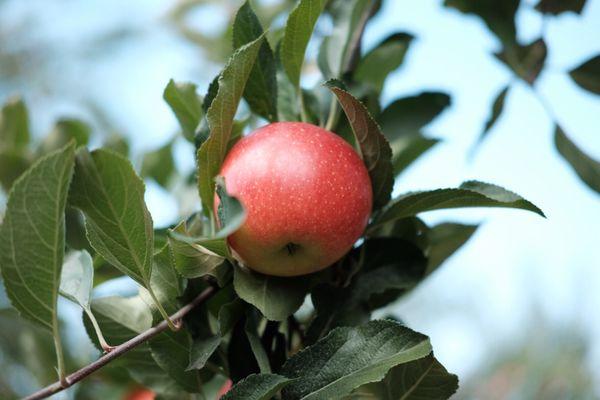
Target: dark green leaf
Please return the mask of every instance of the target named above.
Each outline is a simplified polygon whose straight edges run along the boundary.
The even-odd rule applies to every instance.
[[[570,71],[569,73],[572,79],[581,87],[593,93],[600,95],[600,55],[597,55]]]
[[[29,143],[30,137],[28,117],[27,109],[21,98],[10,98],[3,106],[0,112],[0,150],[12,150],[20,152],[26,148]]]
[[[428,255],[427,275],[436,270],[442,263],[466,243],[477,230],[478,225],[467,225],[455,223],[442,223],[431,228],[428,232],[428,236],[430,244]]]
[[[81,210],[86,215],[86,227],[89,241],[94,249],[111,264],[144,286],[148,287],[152,268],[153,244],[153,231],[152,220],[144,201],[144,184],[136,174],[128,160],[114,152],[102,149],[90,153],[85,149],[81,149],[77,152],[75,173],[69,199],[71,205]]]
[[[176,170],[173,154],[173,141],[169,141],[163,146],[153,151],[147,153],[143,156],[141,171],[140,173],[143,178],[152,178],[160,185],[164,187],[166,186]]]
[[[500,53],[494,54],[498,59],[504,63],[519,77],[531,85],[533,85],[541,72],[544,66],[547,55],[547,47],[544,40],[541,38],[525,46],[517,44],[506,46]]]
[[[212,273],[217,267],[223,263],[226,253],[225,243],[220,240],[218,244],[219,249],[212,249],[218,252],[212,251],[207,247],[205,247],[200,244],[180,240],[180,236],[169,235],[169,241],[175,268],[183,277],[191,279],[200,277]],[[189,237],[184,222],[174,228],[172,232],[177,233],[185,237]],[[225,253],[220,256],[221,251]],[[225,248],[220,249],[221,245]]]
[[[412,288],[423,278],[426,267],[426,260],[422,252],[415,246],[403,240],[392,237],[369,239],[360,247],[352,252],[350,256],[363,266],[354,277],[349,285],[343,288],[324,285],[317,287],[312,293],[312,300],[317,313],[316,318],[312,321],[308,334],[309,340],[314,341],[323,336],[333,328],[340,326],[354,326],[366,322],[372,310],[371,303],[375,295],[381,295],[387,292],[393,291],[396,299],[405,291]]]
[[[57,121],[52,131],[46,136],[41,144],[39,151],[42,155],[54,150],[61,148],[67,144],[72,140],[74,140],[77,146],[84,146],[88,144],[92,131],[91,127],[84,122],[76,119],[68,118],[64,118]]]
[[[75,146],[71,144],[40,159],[14,183],[9,195],[3,222],[0,228],[0,266],[7,294],[13,306],[25,317],[56,333],[58,329],[58,324],[56,311],[65,244],[65,228],[64,215],[68,191],[73,172]]]
[[[200,339],[194,340],[191,350],[190,356],[189,363],[187,370],[202,369],[205,365],[208,360],[220,345],[222,339],[220,335],[216,335],[208,338],[209,339]]]
[[[163,98],[168,104],[175,115],[182,129],[184,136],[190,141],[194,141],[194,133],[201,120],[203,114],[202,103],[202,99],[197,93],[197,87],[195,84],[186,82],[176,82],[171,79],[163,92]]]
[[[511,86],[507,85],[497,95],[493,103],[491,113],[487,120],[485,124],[484,129],[479,138],[477,142],[482,142],[487,136],[494,125],[502,113],[504,108],[505,99],[507,94],[510,87]]]
[[[189,363],[192,346],[192,340],[189,332],[186,328],[177,331],[167,330],[158,335],[149,342],[152,356],[158,365],[175,381],[188,392],[199,393],[201,390],[202,383],[198,371],[194,370],[188,370]]]
[[[374,89],[379,93],[383,90],[385,80],[389,74],[397,69],[402,64],[410,44],[414,38],[412,35],[405,33],[395,33],[387,38],[364,56],[359,63],[354,74],[354,79],[358,82],[365,84]]]
[[[351,67],[356,52],[360,50],[361,37],[366,23],[372,11],[373,5],[373,0],[339,0],[329,2],[329,12],[333,19],[333,30],[330,36],[324,38],[320,47],[318,57],[319,66],[323,75],[326,79],[335,78],[341,78],[344,73]]]
[[[7,193],[16,179],[27,170],[30,164],[29,159],[19,151],[11,150],[0,150],[0,183]]]
[[[245,221],[246,217],[246,212],[238,199],[232,196],[227,193],[225,180],[221,177],[217,177],[216,182],[216,192],[219,199],[219,204],[217,209],[219,225],[220,228],[216,236],[220,238],[225,238],[239,229]]]
[[[360,153],[367,168],[371,179],[373,194],[373,208],[376,209],[383,207],[389,201],[393,187],[393,168],[391,160],[392,152],[389,144],[381,132],[378,125],[369,114],[363,104],[346,91],[336,86],[335,82],[329,81],[325,84],[337,97],[349,121],[360,149]]]
[[[446,109],[451,103],[451,99],[448,94],[440,92],[424,92],[417,95],[398,99],[393,102],[383,110],[378,120],[385,135],[392,143],[416,134]]]
[[[276,120],[277,116],[277,92],[276,65],[273,53],[268,42],[265,39],[260,48],[257,61],[252,70],[244,91],[244,97],[253,111],[257,114],[270,121]],[[236,49],[262,36],[263,30],[259,20],[250,5],[249,1],[246,1],[236,14],[235,20],[233,26],[233,45]]]
[[[445,0],[444,5],[448,7],[453,7],[466,14],[474,14],[483,19],[489,29],[505,44],[516,44],[516,38],[515,15],[521,0]]]
[[[587,0],[540,0],[535,7],[537,10],[543,13],[555,15],[562,14],[560,13],[571,11],[580,15]]]
[[[151,278],[151,286],[157,298],[169,314],[173,314],[179,309],[181,305],[178,299],[183,296],[184,290],[184,286],[182,280],[178,275],[173,263],[169,247],[165,245],[161,250],[154,254],[153,259],[153,266]]]
[[[356,390],[347,400],[365,400],[369,399],[388,400],[415,400],[419,399],[436,400],[447,400],[458,390],[458,379],[456,375],[450,374],[431,354],[427,357],[397,366],[390,370],[384,379],[380,382],[368,384]]]
[[[236,267],[234,273],[234,286],[237,293],[242,299],[258,308],[265,317],[270,320],[282,321],[295,312],[302,304],[310,286],[310,277],[289,278],[285,278],[263,275],[240,267]]]
[[[422,212],[444,209],[470,207],[491,207],[514,208],[531,211],[545,217],[544,213],[535,205],[516,194],[496,185],[475,181],[469,181],[462,184],[459,188],[445,189],[408,193],[394,200],[376,220],[375,225],[379,225],[402,218],[412,216]]]
[[[280,52],[281,62],[286,73],[294,87],[298,88],[300,85],[301,70],[305,56],[305,52],[316,22],[322,12],[327,1],[325,0],[300,0],[297,5],[289,15],[285,28],[284,35],[281,42],[281,48]]]
[[[89,253],[85,250],[71,252],[65,259],[62,270],[60,288],[60,294],[84,308],[89,308],[91,293],[93,285],[93,261]]]
[[[233,386],[227,394],[220,399],[223,400],[270,400],[284,387],[289,384],[291,380],[283,376],[272,374],[254,374],[247,377]]]
[[[355,328],[344,327],[335,329],[318,342],[294,355],[284,364],[281,373],[289,378],[296,378],[283,391],[283,397],[290,400],[331,400],[343,398],[355,389],[365,384],[382,380],[388,371],[395,366],[422,358],[431,353],[431,346],[427,337],[391,321],[377,320]]]
[[[600,193],[600,162],[591,158],[590,156],[585,153],[567,137],[563,130],[558,126],[556,125],[554,139],[556,148],[564,159],[568,162],[582,181],[589,187],[598,193]]]
[[[296,95],[296,89],[290,81],[282,67],[278,67],[276,75],[277,76],[278,92],[277,102],[278,114],[278,119],[281,121],[297,121],[299,118],[299,104]]]
[[[246,322],[245,331],[249,343],[260,370],[261,374],[270,374],[272,371],[269,358],[261,340],[258,333],[258,322],[249,315]]]
[[[214,200],[215,186],[214,179],[218,174],[227,151],[227,146],[231,137],[234,117],[245,86],[265,36],[261,36],[260,38],[241,47],[235,51],[219,78],[218,92],[211,104],[206,116],[210,129],[210,136],[201,146],[198,152],[198,185],[204,211],[207,215],[211,214]]]
[[[413,135],[415,136],[409,137],[402,141],[401,145],[395,146],[399,143],[393,143],[392,145],[394,154],[392,159],[394,174],[396,176],[400,175],[402,172],[424,153],[438,143],[441,140],[437,139],[427,138],[420,135]]]
[[[252,374],[256,374],[260,372],[259,366],[256,360],[251,346],[245,330],[246,320],[244,315],[236,324],[232,331],[227,350],[227,359],[229,367],[229,378],[235,383],[243,379]]]

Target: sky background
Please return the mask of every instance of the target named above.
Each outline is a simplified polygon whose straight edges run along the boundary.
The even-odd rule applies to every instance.
[[[538,38],[543,27],[549,50],[546,68],[534,90],[517,81],[510,89],[503,114],[485,142],[469,157],[496,95],[511,79],[511,73],[491,55],[500,45],[479,19],[442,7],[439,0],[390,0],[366,30],[364,46],[366,50],[391,33],[405,30],[417,36],[401,69],[389,76],[384,92],[384,103],[431,89],[445,91],[452,95],[452,105],[425,130],[427,134],[444,140],[419,160],[396,183],[395,192],[456,186],[465,180],[475,179],[498,184],[518,193],[539,206],[548,216],[546,220],[532,213],[499,209],[438,211],[422,215],[427,222],[453,221],[483,224],[472,239],[436,273],[392,310],[411,327],[430,336],[438,359],[450,370],[462,377],[474,376],[501,353],[532,340],[552,348],[557,334],[580,335],[589,347],[584,362],[593,371],[600,371],[600,321],[597,310],[600,303],[600,196],[582,184],[552,146],[553,121],[536,96],[542,96],[569,136],[595,158],[600,160],[600,98],[578,88],[565,72],[600,52],[600,0],[589,0],[581,17],[571,13],[548,18],[545,24],[526,0],[517,15],[518,38],[526,43]],[[183,40],[164,20],[172,2],[153,0],[89,0],[84,2],[72,0],[0,0],[0,32],[17,30],[22,35],[13,46],[27,45],[33,57],[21,67],[20,79],[0,81],[0,101],[15,93],[23,94],[29,106],[33,129],[38,138],[45,134],[59,115],[95,119],[88,106],[101,105],[116,129],[130,138],[135,155],[158,147],[171,139],[177,130],[177,122],[162,99],[162,91],[170,78],[195,81],[202,94],[220,66],[205,60],[203,52]],[[157,227],[168,225],[178,218],[176,200],[153,182],[147,182],[147,202]],[[206,6],[191,15],[189,24],[206,33],[216,35],[228,23],[224,8],[235,9],[240,2],[224,1],[225,6]],[[176,145],[177,164],[183,171],[193,167],[192,150],[181,140]],[[82,334],[77,310],[61,303],[64,312],[73,316],[73,335]],[[111,294],[115,288],[101,288],[95,295]],[[99,123],[96,130],[106,134]],[[595,387],[600,395],[600,380]]]

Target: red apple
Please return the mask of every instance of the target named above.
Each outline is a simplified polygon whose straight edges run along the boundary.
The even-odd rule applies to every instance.
[[[297,276],[318,271],[334,263],[347,253],[365,229],[372,209],[372,190],[368,172],[358,153],[338,135],[311,124],[296,122],[278,122],[262,127],[238,141],[228,154],[219,174],[224,177],[228,192],[239,199],[247,211],[247,219],[241,228],[227,239],[231,247],[246,266],[261,273],[278,276]]]
[[[126,395],[125,400],[154,400],[155,398],[155,393],[152,391],[148,389],[144,388],[136,388],[131,391]]]

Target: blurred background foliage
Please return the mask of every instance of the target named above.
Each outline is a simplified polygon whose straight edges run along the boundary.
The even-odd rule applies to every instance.
[[[585,399],[600,396],[600,323],[595,313],[600,300],[600,252],[597,242],[600,219],[598,195],[581,182],[553,147],[554,124],[558,122],[589,156],[600,155],[598,130],[599,97],[576,86],[566,73],[600,52],[600,1],[545,1],[536,7],[537,1],[478,2],[480,9],[470,9],[468,0],[428,1],[387,0],[366,31],[362,52],[367,55],[363,69],[386,68],[372,49],[392,34],[397,34],[377,49],[397,54],[389,79],[370,83],[371,89],[382,90],[385,106],[404,96],[398,107],[423,116],[423,124],[406,127],[426,134],[419,151],[433,150],[404,172],[396,186],[397,191],[452,185],[466,177],[493,181],[515,190],[547,210],[549,221],[518,213],[497,218],[495,212],[460,214],[460,222],[475,224],[486,218],[485,224],[458,241],[474,238],[438,272],[399,304],[387,310],[431,337],[439,360],[462,379],[457,398],[508,399]],[[147,201],[156,226],[167,226],[199,207],[196,190],[190,183],[194,168],[192,145],[177,134],[177,122],[162,99],[162,91],[170,78],[195,81],[203,94],[231,52],[230,24],[241,0],[128,1],[0,0],[0,99],[6,111],[26,114],[34,145],[17,154],[0,158],[0,172],[22,170],[41,154],[60,146],[64,137],[75,137],[79,143],[109,146],[130,156],[147,181]],[[25,394],[54,377],[52,339],[15,315],[2,293],[0,305],[0,399]],[[68,369],[85,364],[98,355],[86,335],[77,309],[62,301],[61,314],[65,316]],[[57,398],[120,398],[126,389],[105,382],[121,382],[125,375],[111,368],[81,384],[81,389]],[[264,26],[271,25],[270,38],[277,38],[294,0],[256,0],[253,5]],[[95,296],[134,293],[131,282],[97,260]],[[317,46],[310,44],[302,85],[308,88],[321,82]],[[419,105],[419,92],[442,91],[430,116]],[[334,29],[336,22],[326,16],[319,21],[314,40]],[[450,213],[439,212],[426,216],[426,222],[444,222]],[[4,188],[15,176],[1,174]],[[5,206],[6,192],[0,191],[0,209]],[[401,169],[412,160],[399,160],[396,166]]]

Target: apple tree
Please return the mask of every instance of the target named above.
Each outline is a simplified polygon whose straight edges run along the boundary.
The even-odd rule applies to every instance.
[[[408,294],[469,239],[478,227],[450,222],[429,227],[418,215],[433,210],[472,207],[514,208],[545,216],[539,208],[521,196],[491,183],[467,181],[458,187],[409,192],[393,196],[394,181],[412,162],[438,142],[422,134],[422,128],[450,105],[448,94],[430,91],[411,98],[400,98],[383,108],[380,100],[387,76],[400,66],[413,36],[399,31],[365,53],[361,48],[362,33],[382,4],[375,0],[300,0],[293,6],[282,29],[264,27],[248,1],[236,13],[231,29],[232,47],[228,61],[203,95],[193,82],[169,81],[163,96],[180,124],[181,134],[195,149],[197,171],[182,181],[197,192],[197,210],[167,229],[156,229],[144,200],[144,177],[167,187],[175,172],[172,144],[146,155],[138,172],[133,168],[125,142],[110,142],[90,150],[90,127],[79,120],[60,119],[49,136],[35,146],[30,137],[26,105],[16,97],[3,105],[0,123],[0,183],[9,195],[0,230],[0,265],[4,287],[15,311],[1,312],[2,335],[31,332],[31,346],[40,346],[39,361],[47,367],[40,377],[35,365],[26,365],[46,387],[26,398],[40,399],[69,388],[82,398],[118,398],[133,381],[140,387],[134,395],[163,398],[282,399],[447,399],[458,389],[458,379],[437,360],[428,338],[392,317],[373,319],[373,314]],[[531,86],[543,67],[546,50],[543,38],[525,46],[516,41],[514,17],[519,1],[446,0],[446,6],[481,17],[502,43],[503,49],[496,56]],[[61,296],[79,305],[87,334],[103,355],[89,365],[81,365],[66,343],[56,305]],[[598,191],[599,164],[577,148],[557,125],[556,147],[582,178]],[[306,52],[319,17],[330,18],[335,29],[318,43],[319,84],[308,89],[302,82]],[[139,294],[132,297],[91,297],[95,284],[126,275],[139,285]],[[598,56],[570,72],[576,83],[598,94],[599,65]],[[266,129],[278,140],[246,157],[236,157]],[[580,11],[580,2],[541,1],[539,12]],[[500,115],[508,87],[499,94],[482,139]],[[223,164],[239,162],[236,176]],[[353,167],[336,163],[343,152]],[[328,175],[314,174],[321,162]],[[293,215],[291,204],[304,210]]]

